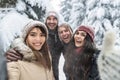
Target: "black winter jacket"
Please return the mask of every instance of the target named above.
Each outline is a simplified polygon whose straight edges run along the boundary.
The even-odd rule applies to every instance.
[[[62,49],[62,45],[60,39],[59,39],[57,30],[53,31],[49,30],[48,37],[48,46],[51,54],[52,60],[53,73],[55,78],[55,80],[59,80],[59,73],[58,66],[61,53]]]
[[[49,48],[52,56],[59,55],[61,54],[62,48],[63,48],[60,40],[58,36],[58,32],[57,31],[53,31],[49,30],[48,37],[48,42],[47,40]]]
[[[92,60],[92,66],[90,70],[89,79],[87,80],[101,80],[100,77],[98,70],[97,59],[100,52],[100,50],[97,50],[94,54]]]
[[[96,61],[94,63],[93,60],[95,60],[96,58],[94,59],[94,55],[93,54],[85,53],[80,52],[80,51],[79,47],[78,49],[74,46],[73,45],[75,44],[70,43],[66,49],[64,50],[65,54],[64,58],[65,57],[64,69],[63,67],[66,78],[66,80],[99,80],[99,77],[97,68]],[[94,64],[96,65],[93,65]]]

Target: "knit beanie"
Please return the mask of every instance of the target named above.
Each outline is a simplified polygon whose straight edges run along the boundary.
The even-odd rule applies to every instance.
[[[57,18],[58,21],[59,17],[58,14],[54,11],[50,11],[46,14],[46,18],[45,18],[46,20],[49,16],[53,16]]]
[[[77,30],[82,31],[86,31],[84,32],[88,33],[94,43],[94,34],[95,32],[93,28],[88,26],[82,26],[84,25],[80,26]]]
[[[36,26],[37,26],[44,29],[44,30],[46,34],[47,39],[48,37],[48,30],[44,23],[43,23],[39,21],[37,21],[33,20],[29,22],[24,28],[22,32],[22,37],[24,41],[25,39],[28,34],[30,30]]]
[[[101,80],[120,80],[120,47],[118,46],[117,48],[115,44],[115,40],[116,36],[115,38],[115,32],[112,32],[110,31],[105,33],[105,37],[104,37],[101,51],[99,55],[98,56],[97,63],[100,76]]]

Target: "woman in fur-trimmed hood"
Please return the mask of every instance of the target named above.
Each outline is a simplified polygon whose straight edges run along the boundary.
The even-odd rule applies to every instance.
[[[95,54],[96,48],[94,44],[94,30],[90,27],[85,26],[82,26],[78,27],[78,28],[73,35],[73,37],[71,41],[66,49],[65,53],[65,57],[64,72],[66,76],[66,80],[89,80],[89,77],[91,73],[90,72],[92,65],[92,59],[94,52]]]
[[[23,60],[19,60],[16,62],[12,61],[14,62],[8,62],[7,66],[8,68],[8,73],[9,79],[7,80],[54,80],[51,64],[51,62],[50,55],[48,50],[47,43],[48,31],[45,25],[42,23],[38,21],[32,21],[30,22],[24,27],[21,37],[14,40],[12,45],[11,46],[13,49],[14,47],[16,51],[17,51],[23,55]]]

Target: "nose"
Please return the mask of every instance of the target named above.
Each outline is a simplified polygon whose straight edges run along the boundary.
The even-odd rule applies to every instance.
[[[80,38],[81,38],[81,34],[80,34],[75,37]]]
[[[65,32],[63,32],[63,35],[65,35]]]
[[[51,19],[50,22],[51,23],[55,22]]]
[[[40,41],[41,39],[40,35],[39,37],[38,35],[36,38],[37,41]]]

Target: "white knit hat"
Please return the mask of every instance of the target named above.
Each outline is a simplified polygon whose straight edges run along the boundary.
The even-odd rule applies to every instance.
[[[39,21],[38,21],[33,20],[29,22],[24,28],[22,34],[22,38],[25,39],[28,33],[33,27],[38,26],[39,26],[39,27],[44,29],[46,33],[46,37],[48,38],[48,30],[44,23],[43,23]]]
[[[49,11],[46,15],[45,21],[49,16],[53,16],[57,18],[58,20],[59,18],[58,14],[54,11]]]
[[[97,65],[98,63],[98,68],[101,80],[120,80],[120,48],[116,48],[115,45],[115,33],[111,32],[107,32],[105,35],[102,47],[102,49],[99,56],[98,55]]]

